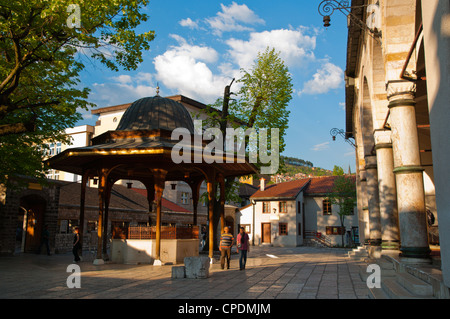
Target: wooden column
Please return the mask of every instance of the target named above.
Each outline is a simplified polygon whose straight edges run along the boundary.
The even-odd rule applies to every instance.
[[[149,210],[149,221],[148,221],[150,224],[150,212],[153,212],[153,203],[155,199],[155,185],[153,181],[149,180],[143,180],[145,181],[140,181],[145,185],[147,192],[147,199],[149,207],[148,212]]]
[[[220,213],[221,229],[221,233],[225,232],[224,231],[225,223],[225,181],[223,176],[219,174],[218,179],[220,190],[220,200],[219,198],[220,204]],[[233,233],[233,230],[230,230],[231,233]]]
[[[214,241],[214,231],[215,233],[214,226],[214,212],[215,190],[215,174],[209,174],[208,180],[207,181],[208,203],[209,228],[209,257],[213,259]]]
[[[104,202],[104,208],[103,229],[103,234],[104,234],[102,243],[103,255],[104,260],[109,260],[109,257],[107,253],[107,243],[108,237],[107,239],[108,231],[109,209],[110,200],[111,196],[111,191],[115,181],[111,180],[109,178],[105,179],[107,180],[105,189]]]
[[[93,263],[97,265],[105,264],[102,255],[102,241],[104,233],[103,232],[103,218],[104,210],[105,194],[107,175],[107,169],[102,168],[99,172],[99,179],[98,192],[99,204],[98,223],[97,227],[98,235],[97,252],[97,256]]]
[[[87,171],[84,171],[82,175],[81,187],[80,200],[80,218],[79,233],[81,245],[80,254],[82,255],[83,244],[84,232],[85,211],[85,204],[86,186],[88,179],[89,176]]]
[[[198,225],[198,216],[197,212],[199,197],[200,187],[203,180],[190,180],[186,182],[190,185],[192,191],[193,209],[193,225]]]
[[[163,265],[160,259],[161,243],[161,204],[163,192],[164,190],[165,178],[167,171],[161,169],[153,170],[154,174],[155,181],[156,201],[156,235],[155,242],[156,240],[155,247],[155,258],[154,265]]]

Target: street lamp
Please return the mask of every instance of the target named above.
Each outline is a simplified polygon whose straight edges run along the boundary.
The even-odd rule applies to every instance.
[[[379,14],[379,1],[375,4],[362,5],[356,6],[351,6],[350,1],[346,0],[339,1],[337,0],[323,0],[318,7],[319,14],[323,16],[324,27],[328,28],[331,24],[331,15],[337,10],[344,14],[350,20],[357,24],[361,29],[369,31],[371,36],[378,41],[377,38],[381,38],[381,32],[377,28],[372,26],[372,21],[365,23],[357,16],[352,12],[352,9],[356,9],[367,8],[370,10],[376,9],[376,12],[373,14]]]
[[[350,140],[350,139],[348,136],[347,132],[346,132],[343,130],[335,128],[333,128],[330,132],[331,137],[332,135],[332,140],[335,141],[336,141],[336,136],[339,135],[344,138],[346,142],[355,148],[356,148],[356,146],[354,142]]]

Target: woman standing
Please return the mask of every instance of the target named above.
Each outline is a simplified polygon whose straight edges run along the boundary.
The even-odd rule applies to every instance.
[[[249,241],[249,237],[247,233],[245,233],[245,231],[244,227],[240,227],[240,232],[237,237],[237,249],[240,255],[239,261],[240,269],[240,270],[244,270],[245,268],[247,257],[247,252],[249,252],[250,248]]]
[[[79,231],[79,227],[75,228],[75,234],[73,244],[73,248],[74,262],[79,262],[80,260],[78,253],[81,248],[80,238]]]

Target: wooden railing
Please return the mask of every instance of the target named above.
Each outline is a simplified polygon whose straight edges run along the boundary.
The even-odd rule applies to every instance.
[[[198,239],[199,231],[199,226],[189,227],[183,227],[161,226],[161,239]],[[156,239],[156,226],[129,226],[128,229],[127,239]]]

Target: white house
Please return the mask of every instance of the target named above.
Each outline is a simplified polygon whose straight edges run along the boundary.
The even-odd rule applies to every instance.
[[[252,203],[240,209],[236,219],[239,224],[245,228],[251,240],[257,245],[266,245],[293,247],[304,245],[307,239],[314,237],[319,237],[330,246],[342,245],[342,233],[344,233],[344,244],[348,242],[348,235],[354,241],[358,242],[358,222],[357,209],[354,210],[355,215],[346,216],[344,225],[346,230],[342,229],[338,213],[338,205],[331,205],[325,196],[332,190],[336,176],[327,176],[308,178],[265,186],[264,180],[261,181],[260,189],[250,197]]]

